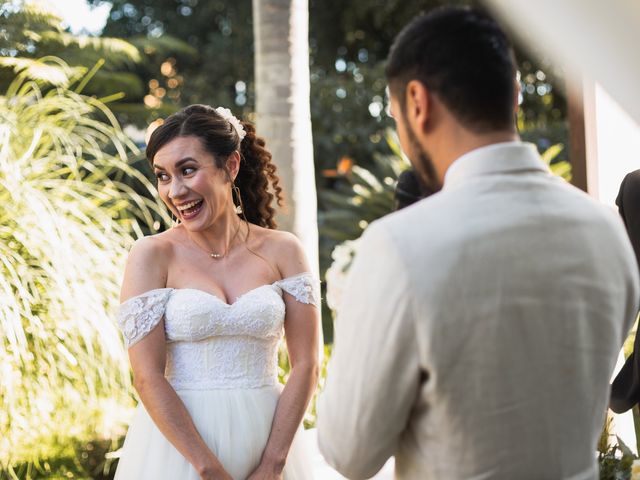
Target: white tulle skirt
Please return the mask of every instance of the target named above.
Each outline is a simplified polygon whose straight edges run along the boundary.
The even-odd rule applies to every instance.
[[[186,390],[177,392],[190,414],[201,436],[234,480],[245,480],[258,465],[269,435],[276,406],[281,390],[280,385],[248,389]],[[121,453],[115,480],[140,480],[144,479],[165,480],[199,480],[200,478],[193,467],[160,432],[140,403],[129,428]],[[309,458],[302,435],[302,429],[298,430],[290,450],[284,472],[284,480],[304,480],[313,478]]]

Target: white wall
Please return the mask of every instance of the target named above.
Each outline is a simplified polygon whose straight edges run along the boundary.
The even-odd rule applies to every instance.
[[[584,82],[584,107],[587,165],[587,180],[589,193],[604,203],[614,206],[620,183],[625,175],[629,172],[640,168],[640,126],[611,97],[600,85],[592,82]]]

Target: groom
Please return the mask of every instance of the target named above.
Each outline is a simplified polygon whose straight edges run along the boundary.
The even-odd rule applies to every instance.
[[[520,141],[513,121],[517,98],[514,57],[506,36],[493,20],[474,10],[445,8],[415,19],[397,36],[386,65],[391,105],[402,147],[425,183],[442,191],[372,224],[363,235],[335,323],[335,343],[326,383],[318,408],[319,445],[327,461],[349,479],[367,478],[376,472],[394,454],[398,479],[597,479],[595,450],[607,407],[609,381],[619,349],[636,313],[639,290],[634,255],[619,217],[609,209],[550,173],[533,146]]]

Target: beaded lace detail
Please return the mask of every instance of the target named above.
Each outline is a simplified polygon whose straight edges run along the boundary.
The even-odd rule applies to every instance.
[[[177,289],[166,288],[154,290],[129,300],[121,305],[118,320],[124,334],[127,346],[131,346],[148,334],[164,315],[164,326],[167,343],[167,359],[165,375],[175,390],[229,388],[253,388],[277,384],[277,358],[278,344],[282,338],[285,314],[285,304],[282,297],[282,291],[289,293],[299,302],[317,305],[319,301],[318,284],[310,274],[306,273],[255,288],[237,298],[234,303],[228,304],[216,296],[201,290],[185,288]]]
[[[278,281],[273,284],[278,286],[283,290],[290,294],[298,301],[302,303],[311,304],[316,306],[320,306],[320,286],[318,281],[309,273],[305,273],[307,272]]]
[[[172,290],[169,288],[162,288],[149,291],[135,297],[131,298],[120,305],[117,318],[118,324],[123,332],[126,346],[130,347],[149,334],[160,321],[164,312],[166,303]]]

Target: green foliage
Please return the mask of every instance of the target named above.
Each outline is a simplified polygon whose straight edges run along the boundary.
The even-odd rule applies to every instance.
[[[85,67],[71,67],[55,58],[50,58],[44,57],[40,59],[35,59],[15,57],[0,57],[0,68],[12,69],[16,76],[25,77],[35,81],[41,82],[56,86],[66,86],[74,79],[87,72]]]
[[[124,436],[116,439],[95,439],[83,441],[64,439],[64,445],[60,444],[59,448],[50,450],[48,456],[40,458],[36,461],[19,463],[4,471],[0,468],[0,480],[12,480],[19,479],[30,480],[51,479],[60,480],[75,479],[108,480],[113,478],[117,464],[117,459],[114,452],[122,446]]]
[[[7,58],[37,58],[53,55],[63,58],[70,66],[90,66],[103,59],[107,70],[115,71],[119,68],[133,66],[141,61],[141,55],[138,49],[130,43],[121,39],[93,37],[83,35],[77,36],[63,30],[60,25],[61,19],[40,4],[27,1],[14,1],[0,9],[0,36],[7,47],[0,49],[0,55]]]
[[[598,452],[599,476],[600,480],[629,480],[631,475],[631,465],[636,457],[620,439],[621,445],[615,445],[603,452]]]
[[[188,58],[193,58],[197,55],[195,49],[186,43],[174,37],[166,36],[162,38],[146,39],[137,38],[130,42],[119,38],[75,35],[61,28],[61,19],[38,3],[22,0],[15,0],[0,7],[0,39],[3,45],[0,49],[0,89],[4,89],[18,75],[23,74],[31,79],[40,80],[52,85],[65,85],[87,72],[88,68],[99,65],[100,69],[84,87],[84,91],[89,95],[101,97],[118,93],[118,103],[111,106],[114,111],[130,112],[123,115],[123,119],[145,123],[159,115],[155,110],[158,105],[154,96],[156,90],[147,90],[147,83],[167,58],[176,53]],[[63,68],[54,62],[46,63],[38,60],[50,56],[60,57],[67,65]],[[147,95],[152,95],[145,103]]]
[[[175,111],[182,106],[193,103],[229,106],[237,113],[247,115],[253,110],[253,32],[251,0],[243,0],[232,2],[221,0],[196,1],[192,0],[111,0],[111,13],[104,30],[105,35],[125,38],[142,50],[149,58],[142,73],[145,83],[157,83],[156,87],[150,89],[149,94],[155,97],[157,107]],[[119,118],[141,124],[138,118],[127,115]],[[98,4],[102,0],[89,0],[89,3]],[[146,121],[152,120],[152,116],[147,116]],[[167,60],[171,65],[170,69],[166,64]]]
[[[35,39],[40,34],[47,31],[60,31],[61,18],[47,9],[41,3],[17,1],[3,3],[0,7],[0,40],[2,40],[2,48],[0,48],[0,54],[4,56],[14,56],[19,52],[27,52],[34,48]]]
[[[409,163],[401,153],[390,130],[386,135],[392,155],[374,154],[370,169],[355,165],[349,170],[338,177],[332,187],[320,190],[318,194],[320,209],[318,216],[319,229],[321,236],[321,270],[325,271],[331,263],[330,254],[334,247],[343,241],[356,239],[360,236],[369,223],[393,211],[394,207],[394,192],[399,174],[409,167]]]
[[[383,141],[384,131],[392,123],[380,108],[384,100],[385,81],[383,66],[393,40],[399,31],[418,14],[442,5],[465,5],[484,6],[482,2],[475,0],[420,0],[412,2],[397,0],[361,0],[349,2],[338,0],[310,0],[311,95],[315,159],[319,170],[332,168],[340,157],[347,155],[368,169],[374,152],[389,154]],[[527,139],[536,143],[539,149],[544,150],[554,143],[566,143],[566,102],[559,86],[563,86],[562,77],[545,58],[524,50],[516,45],[516,55],[521,76],[522,103],[518,118],[519,132],[534,132]],[[555,135],[549,137],[550,128]]]
[[[323,389],[327,373],[327,369],[332,349],[332,345],[324,345],[323,355],[320,367],[318,385],[305,414],[303,421],[304,428],[315,428],[317,417],[317,411],[316,407],[318,397]],[[284,344],[281,344],[278,354],[278,379],[283,385],[287,381],[290,371],[290,364],[288,355]]]
[[[620,437],[611,435],[611,431],[612,421],[611,417],[607,416],[597,447],[599,471],[599,476],[600,480],[629,480],[631,475],[631,467],[633,463],[637,458]],[[615,442],[610,441],[615,439]]]
[[[86,439],[109,439],[119,435],[133,401],[130,392],[129,366],[113,316],[118,300],[120,279],[126,253],[135,237],[142,235],[141,225],[152,225],[156,217],[169,220],[161,205],[133,191],[124,181],[131,178],[151,192],[153,187],[144,176],[130,167],[127,157],[138,150],[123,133],[108,108],[96,99],[82,95],[69,88],[58,87],[41,90],[38,83],[19,76],[0,99],[0,366],[0,404],[0,466],[37,464],[38,460],[60,454],[71,442]],[[80,87],[84,81],[80,78],[71,88]]]
[[[561,177],[568,182],[570,182],[572,178],[571,169],[571,164],[565,160],[560,160],[560,156],[564,150],[564,145],[560,144],[551,145],[551,146],[541,153],[541,158],[549,167],[552,173]]]
[[[139,36],[130,38],[131,43],[147,55],[147,62],[156,58],[165,59],[173,55],[176,55],[184,58],[193,59],[197,58],[198,53],[194,47],[172,35],[165,34],[160,37],[153,37]]]
[[[63,51],[66,62],[77,65],[91,65],[101,58],[105,60],[105,69],[113,70],[124,67],[131,67],[141,61],[141,54],[135,46],[121,39],[116,38],[92,37],[84,35],[78,36],[62,31],[51,30],[36,34],[32,34],[31,39],[36,45],[37,52],[41,55],[58,55]]]

